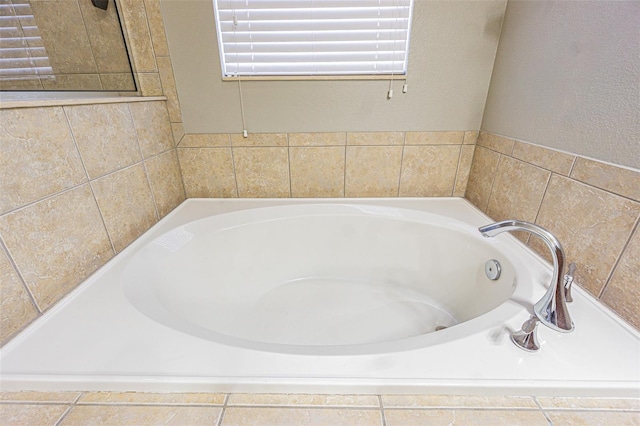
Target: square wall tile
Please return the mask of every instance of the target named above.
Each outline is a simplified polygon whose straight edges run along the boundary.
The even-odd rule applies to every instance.
[[[185,189],[186,198],[230,198],[237,197],[236,179],[231,148],[178,148],[177,151]]]
[[[486,132],[480,131],[477,139],[476,144],[485,148],[502,153],[502,154],[511,155],[515,142],[515,140],[505,137]]]
[[[142,159],[133,120],[127,104],[119,103],[117,104],[105,104],[74,106],[64,107],[74,136],[89,176],[92,179],[102,176],[135,163]]]
[[[623,252],[610,280],[605,289],[601,298],[603,302],[610,306],[621,316],[640,330],[640,227],[638,227]],[[640,407],[640,401],[636,401],[638,409]]]
[[[157,220],[156,211],[150,187],[142,163],[106,176],[91,182],[94,193],[108,232],[116,252],[120,252],[133,241],[150,228]]]
[[[0,248],[0,294],[2,297],[0,299],[0,342],[4,343],[7,338],[37,317],[38,312],[17,272],[11,263],[4,249]]]
[[[141,151],[144,158],[148,158],[171,149],[175,146],[173,138],[173,134],[166,106],[166,102],[161,101],[159,102],[138,102],[130,103],[129,106]]]
[[[568,262],[576,261],[577,266],[575,281],[598,298],[619,255],[622,251],[640,214],[640,204],[624,198],[555,174],[551,178],[540,209],[536,223],[546,228],[556,236],[564,247]],[[529,244],[541,254],[546,254],[549,250],[536,238],[531,238]]]
[[[0,213],[8,211],[65,189],[81,184],[87,180],[78,151],[73,140],[63,109],[59,107],[51,108],[31,108],[0,110]]]
[[[501,155],[491,150],[480,146],[476,146],[468,180],[465,197],[481,210],[486,211],[497,168]]]
[[[290,192],[288,148],[268,147],[270,148],[233,148],[233,154],[239,197],[290,197]]]
[[[479,131],[465,131],[464,134],[463,140],[463,144],[468,145],[475,145],[479,134]]]
[[[347,132],[347,145],[403,145],[405,136],[404,132]]]
[[[550,172],[504,155],[498,166],[486,213],[493,219],[497,221],[509,219],[517,219],[531,222],[535,220],[543,198],[547,184],[551,176]]]
[[[459,145],[463,143],[465,132],[463,131],[443,131],[439,132],[407,132],[405,144],[410,145]]]
[[[456,175],[456,179],[453,194],[454,197],[464,197],[466,192],[470,172],[475,149],[475,145],[463,145],[461,149],[459,161]]]
[[[284,147],[288,145],[286,133],[249,133],[246,138],[241,134],[231,134],[230,137],[232,146],[237,147]]]
[[[152,158],[145,161],[145,166],[147,170],[149,180],[153,196],[160,219],[170,212],[181,203],[185,200],[185,193],[176,150],[174,149],[170,151]]]
[[[344,197],[345,147],[290,147],[291,190],[293,197]]]
[[[32,205],[0,217],[0,231],[7,247],[41,310],[45,310],[75,287],[83,280],[110,259],[114,254],[98,208],[88,185],[83,185]]]
[[[35,425],[42,426],[57,426],[59,421],[68,409],[68,405],[46,405],[24,404],[2,404],[0,407],[0,424],[10,426],[10,425],[23,426]]]
[[[130,50],[135,71],[139,73],[150,72],[154,72],[158,70],[159,65],[157,66],[150,34],[144,2],[139,0],[119,0],[120,9],[123,19],[123,29],[127,35],[127,43]]]
[[[596,161],[578,157],[571,173],[571,177],[580,181],[597,187],[632,199],[636,201],[640,201],[640,171],[620,167]]]
[[[221,407],[191,407],[169,406],[131,406],[125,405],[121,406],[113,405],[76,405],[60,424],[60,426],[67,426],[76,425],[80,426],[91,425],[168,425],[180,426],[193,425],[217,425],[222,411]]]
[[[513,157],[561,175],[568,176],[574,163],[576,157],[573,155],[554,150],[544,147],[518,141],[515,141],[512,154]]]
[[[345,197],[359,197],[398,196],[402,154],[403,146],[348,146],[346,153],[345,186]]]
[[[460,152],[460,146],[412,146],[406,145],[404,149],[402,160],[402,168],[399,195],[411,197],[430,197],[451,196],[453,191]]]
[[[193,148],[214,147],[227,147],[231,146],[230,134],[195,134],[189,133],[184,135],[179,145],[181,148],[185,148],[189,147]]]
[[[371,426],[383,426],[380,409],[350,409],[302,408],[260,407],[227,407],[221,426],[240,425],[312,425],[351,426],[363,425]]]
[[[290,146],[342,146],[346,145],[347,134],[344,132],[339,132],[335,133],[289,133],[288,136]]]

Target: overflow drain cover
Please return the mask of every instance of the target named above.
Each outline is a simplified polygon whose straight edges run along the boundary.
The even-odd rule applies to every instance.
[[[488,260],[485,264],[485,271],[486,275],[490,280],[494,280],[494,281],[499,279],[501,272],[501,267],[500,263],[496,260],[494,259],[490,259],[492,260]]]

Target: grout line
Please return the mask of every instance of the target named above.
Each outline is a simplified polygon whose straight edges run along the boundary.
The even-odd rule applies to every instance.
[[[348,152],[346,143],[345,142],[344,151],[345,155],[344,156],[343,178],[343,197],[347,197],[346,187],[347,175],[347,158]]]
[[[2,236],[0,234],[0,246],[5,252],[8,260],[11,265],[15,270],[21,283],[25,289],[31,301],[36,309],[37,313],[36,318],[42,315],[43,311],[37,302],[36,298],[27,284],[26,280],[22,272],[13,258],[13,256]],[[6,338],[7,343],[14,336],[24,329],[24,328],[33,321],[29,321],[29,322],[18,329],[10,336]]]
[[[603,296],[617,268],[624,253],[627,249],[630,244],[635,232],[640,229],[640,214],[631,230],[627,239],[624,245],[618,254],[617,253],[616,259],[609,272],[605,281],[605,283],[596,297],[600,300]],[[618,315],[623,316],[617,310],[612,308]]]
[[[234,150],[235,150],[233,146],[230,146],[229,148],[231,152],[231,157],[233,173],[235,189],[235,194],[237,198],[240,198],[239,189],[237,180],[236,163],[235,159]],[[185,193],[186,195],[186,190]]]
[[[398,197],[400,197],[401,180],[403,167],[404,165],[404,157],[406,146],[405,144],[406,140],[406,132],[404,132],[403,135],[403,141],[399,168],[398,179],[398,189],[396,195]]]
[[[182,169],[182,165],[181,167],[179,152],[177,147],[174,148],[175,152],[175,156],[179,174],[180,174],[180,182],[183,190],[183,194],[185,199],[187,198],[186,187],[184,183],[184,175]]]
[[[453,183],[450,196],[453,197],[455,192],[456,187],[458,182],[460,167],[462,159],[463,151],[463,144],[461,144],[459,148],[458,159],[456,166]],[[463,143],[464,141],[464,136],[463,138]]]
[[[70,413],[74,408],[76,406],[72,405],[69,405],[65,411],[60,417],[54,424],[54,426],[58,426],[61,425],[64,420]]]
[[[290,147],[288,144],[288,132],[287,134],[287,169],[288,173],[289,189],[289,198],[293,197],[292,185],[291,164],[291,156]]]
[[[492,177],[491,182],[490,190],[487,199],[485,207],[481,210],[486,213],[488,209],[491,199],[493,192],[496,179],[499,172],[500,166],[502,163],[504,154],[498,152],[499,158],[498,157],[498,162],[496,166],[495,171]]]
[[[379,407],[381,416],[382,426],[386,426],[386,422],[385,409],[382,398],[382,395],[377,395],[378,399]]]

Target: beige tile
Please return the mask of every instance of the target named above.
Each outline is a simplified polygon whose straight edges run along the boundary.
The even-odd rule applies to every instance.
[[[28,391],[8,392],[0,392],[0,400],[4,402],[27,402],[50,403],[73,403],[82,394],[79,392],[50,392]]]
[[[52,1],[48,2],[30,2],[35,22],[21,22],[23,26],[27,23],[41,38],[40,45],[45,47],[50,62],[55,72],[60,74],[97,73],[97,69],[80,9],[77,1]],[[36,47],[36,42],[30,40],[30,47]],[[26,36],[34,36],[37,34],[25,33]]]
[[[83,90],[98,91],[103,90],[103,86],[99,74],[57,74],[48,78],[41,78],[42,85],[44,90]]]
[[[577,265],[576,282],[593,294],[598,296],[619,254],[622,250],[640,213],[640,204],[606,192],[554,174],[551,179],[540,210],[536,223],[548,229],[557,237],[564,247],[568,261],[575,261]],[[540,254],[549,251],[538,240],[531,238],[530,243]]]
[[[233,148],[235,170],[239,197],[290,197],[290,191],[288,153],[288,148],[268,147],[270,148]]]
[[[347,148],[345,178],[345,197],[397,196],[398,192],[403,146],[352,146]]]
[[[77,404],[131,404],[140,405],[147,404],[170,405],[223,405],[226,395],[217,393],[147,393],[125,392],[89,392],[82,395]]]
[[[553,425],[589,426],[636,426],[640,425],[640,416],[638,413],[607,411],[571,411],[567,412],[546,412]]]
[[[156,72],[150,73],[136,73],[138,86],[138,90],[140,91],[143,96],[161,96],[164,94],[162,84],[160,79],[160,75]]]
[[[515,142],[513,139],[508,138],[490,133],[480,131],[477,140],[477,145],[499,152],[503,154],[511,155]]]
[[[242,425],[259,425],[263,426],[272,425],[330,425],[334,426],[343,425],[382,425],[381,411],[372,409],[323,409],[309,408],[305,409],[299,408],[253,408],[227,407],[221,426]]]
[[[402,145],[404,142],[404,132],[347,132],[347,145]]]
[[[166,106],[166,102],[161,101],[159,102],[138,102],[130,103],[129,106],[143,157],[147,158],[168,150],[174,147],[173,135]]]
[[[533,222],[539,210],[545,190],[551,174],[550,172],[503,155],[497,170],[486,213],[496,221],[511,219],[515,219]]]
[[[79,187],[42,201],[28,207],[0,217],[0,227],[4,240],[38,305],[44,310],[67,293],[114,255],[95,201],[88,185]]]
[[[171,123],[171,126],[173,134],[175,145],[178,146],[182,140],[185,135],[185,131],[184,128],[183,123]]]
[[[384,411],[386,426],[434,425],[465,425],[510,426],[522,425],[531,426],[537,425],[544,426],[548,426],[548,422],[542,413],[538,411],[527,411],[521,410],[517,411],[479,410],[402,410],[393,409]]]
[[[162,87],[163,94],[167,97],[167,106],[171,122],[182,122],[182,119],[179,100],[172,66],[170,58],[166,57],[157,57],[158,70]]]
[[[515,141],[513,149],[512,156],[523,161],[565,176],[569,175],[574,161],[576,157],[572,155],[543,147],[519,141]]]
[[[289,133],[288,136],[290,146],[342,146],[346,145],[346,139],[347,137],[345,132],[338,132],[336,133]]]
[[[455,183],[454,187],[453,196],[458,197],[464,197],[467,187],[468,182],[475,149],[475,145],[463,145],[461,148],[460,156],[457,170]]]
[[[345,147],[291,147],[290,153],[291,192],[293,197],[344,197]]]
[[[185,200],[185,196],[184,187],[178,161],[176,150],[175,149],[145,161],[145,165],[148,175],[157,210],[160,218],[163,217]]]
[[[96,178],[130,165],[141,160],[141,156],[133,120],[129,111],[128,104],[108,104],[73,106],[64,107],[81,155],[90,178]]]
[[[303,394],[231,394],[227,402],[227,406],[241,405],[244,406],[310,406],[333,407],[372,407],[376,408],[379,407],[378,397],[374,395],[325,395]]]
[[[640,202],[640,171],[623,168],[580,157],[578,157],[570,176],[580,181],[635,200]]]
[[[640,330],[640,226],[635,232],[627,246],[623,252],[610,280],[605,289],[601,298],[605,303],[614,309],[617,313]],[[640,407],[640,400],[635,400],[636,408]]]
[[[468,145],[475,145],[479,134],[479,131],[465,131],[464,133],[463,144]]]
[[[182,147],[190,147],[194,148],[209,147],[227,147],[231,145],[230,137],[229,134],[193,134],[189,133],[185,134],[179,146]]]
[[[237,147],[282,147],[287,146],[287,133],[249,133],[247,139],[241,134],[231,134],[230,137],[232,146]]]
[[[406,132],[406,139],[405,143],[408,145],[459,145],[463,143],[465,132],[461,131],[439,131],[437,132]]]
[[[476,146],[472,163],[469,175],[465,197],[481,210],[486,211],[497,168],[501,155],[493,151],[480,146]]]
[[[178,148],[177,150],[186,194],[186,198],[198,198],[221,197],[225,198],[238,197],[237,192],[232,152],[230,148]]]
[[[451,196],[453,191],[458,163],[460,150],[460,146],[405,146],[402,161],[399,196],[419,196],[428,197]]]
[[[79,184],[86,181],[86,176],[62,108],[37,108],[0,110],[0,180],[1,184],[0,197],[0,212],[5,212],[59,191]]]
[[[130,73],[131,69],[124,40],[122,34],[121,28],[117,12],[115,7],[108,7],[106,11],[95,7],[89,2],[83,1],[79,1],[83,19],[85,24],[91,48],[97,68],[99,73]]]
[[[142,163],[106,176],[91,182],[94,193],[108,232],[116,252],[120,252],[133,241],[150,228],[157,220],[156,211],[148,181]]]
[[[67,410],[69,406],[63,405],[51,405],[11,404],[0,404],[0,423],[4,426],[29,426],[33,425],[42,426],[55,426],[59,420]]]
[[[100,74],[100,78],[102,85],[103,90],[114,91],[136,91],[133,74],[129,73],[104,73]],[[161,96],[161,89],[157,95],[157,96]]]
[[[129,48],[132,54],[132,59],[134,66],[136,72],[154,72],[158,69],[156,62],[149,30],[144,2],[139,0],[120,0],[119,4],[121,13],[123,18],[123,29],[128,35],[127,39]]]
[[[16,270],[15,270],[3,248],[0,248],[0,342],[4,343],[7,338],[36,318],[38,312]]]
[[[544,409],[554,408],[563,409],[606,409],[629,410],[640,411],[640,398],[604,398],[582,397],[536,397],[540,405]]]
[[[73,408],[60,424],[64,426],[106,425],[134,425],[138,426],[157,425],[173,425],[177,426],[196,425],[216,425],[222,411],[222,407],[190,407],[168,406],[148,406],[80,405]]]
[[[163,19],[161,13],[160,4],[160,0],[144,0],[145,7],[155,55],[159,57],[169,56],[169,50],[164,27]]]
[[[537,405],[532,397],[507,396],[473,396],[451,395],[382,395],[382,403],[385,408],[426,408],[445,407],[468,408],[526,408],[537,409]]]

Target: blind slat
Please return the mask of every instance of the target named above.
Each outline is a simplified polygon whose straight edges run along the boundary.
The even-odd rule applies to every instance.
[[[214,0],[223,76],[280,75],[309,75],[406,74],[407,58],[413,0]]]

